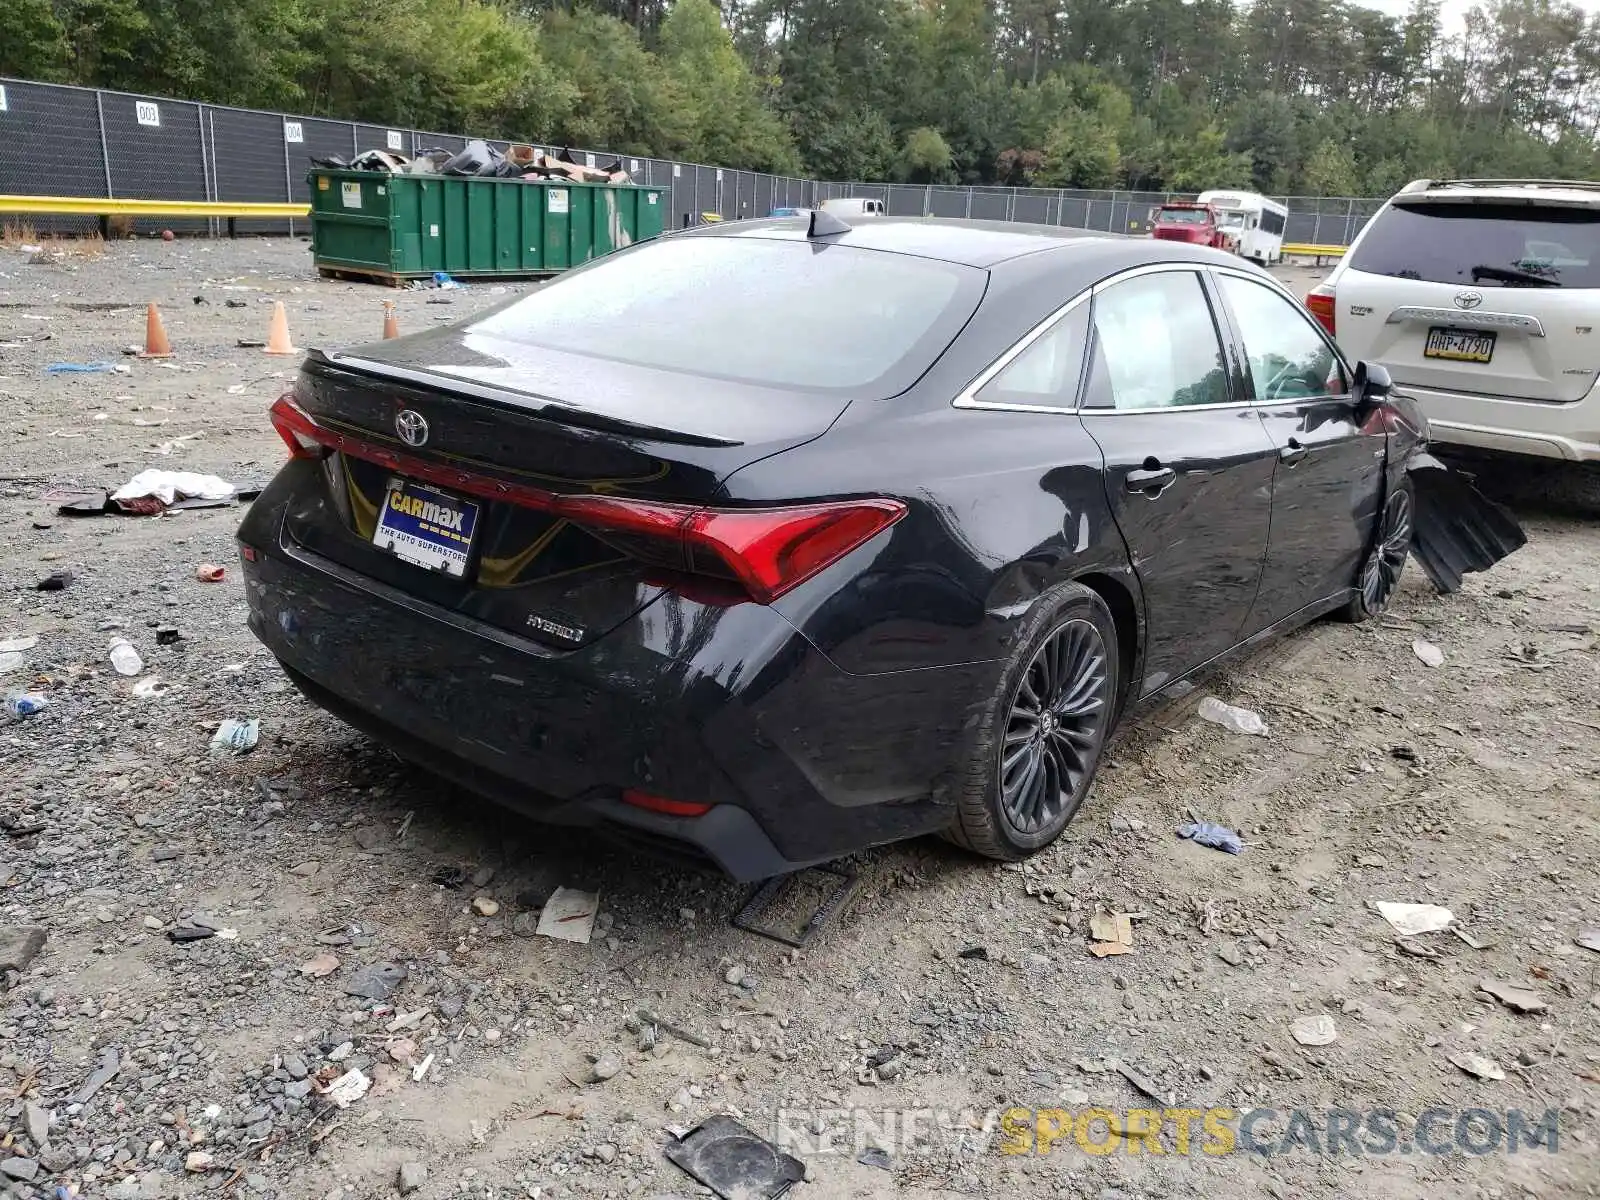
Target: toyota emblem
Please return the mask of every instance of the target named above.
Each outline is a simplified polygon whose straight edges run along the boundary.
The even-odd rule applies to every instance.
[[[396,415],[394,425],[399,436],[408,446],[419,447],[425,444],[429,436],[429,427],[425,418],[418,412],[408,409],[403,409]]]
[[[1474,309],[1482,303],[1483,297],[1480,292],[1473,290],[1464,290],[1454,295],[1454,302],[1457,307],[1464,310]]]

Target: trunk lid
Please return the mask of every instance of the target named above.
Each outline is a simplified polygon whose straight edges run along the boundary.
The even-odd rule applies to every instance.
[[[1384,363],[1397,385],[1552,403],[1577,401],[1595,385],[1600,362],[1600,209],[1586,204],[1510,203],[1505,197],[1471,195],[1396,203],[1376,216],[1334,282],[1337,338],[1351,356]]]
[[[483,342],[446,353],[448,338],[425,336],[308,359],[292,399],[333,441],[334,451],[320,462],[323,489],[290,508],[287,533],[303,547],[419,599],[563,650],[586,646],[644,608],[661,592],[663,574],[616,535],[599,536],[591,529],[536,505],[541,496],[597,495],[695,505],[716,499],[727,476],[751,462],[796,446],[825,432],[850,403],[844,398],[721,383],[586,357]],[[389,547],[419,535],[419,521],[431,546],[444,529],[462,549],[450,566],[401,558]]]

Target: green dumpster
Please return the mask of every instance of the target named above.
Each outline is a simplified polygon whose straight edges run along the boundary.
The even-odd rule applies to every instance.
[[[665,189],[641,186],[430,175],[394,175],[361,171],[313,170],[309,175],[314,262],[322,275],[369,277],[392,283],[442,272],[461,277],[528,276],[556,273],[661,233],[668,202]]]

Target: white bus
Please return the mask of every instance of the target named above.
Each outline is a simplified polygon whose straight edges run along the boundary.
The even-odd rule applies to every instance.
[[[1283,241],[1288,211],[1285,206],[1258,194],[1243,192],[1217,190],[1204,192],[1197,199],[1197,203],[1211,206],[1218,211],[1222,229],[1236,236],[1239,255],[1265,266],[1281,262]]]

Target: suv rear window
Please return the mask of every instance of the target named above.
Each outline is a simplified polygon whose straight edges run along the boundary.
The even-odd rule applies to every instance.
[[[1351,256],[1351,270],[1432,282],[1478,286],[1600,288],[1600,211],[1571,208],[1465,202],[1392,205],[1378,216]]]
[[[987,276],[983,270],[937,260],[851,247],[745,236],[673,236],[566,275],[474,325],[472,333],[624,363],[760,385],[889,397],[909,388],[953,340],[981,300]]]

